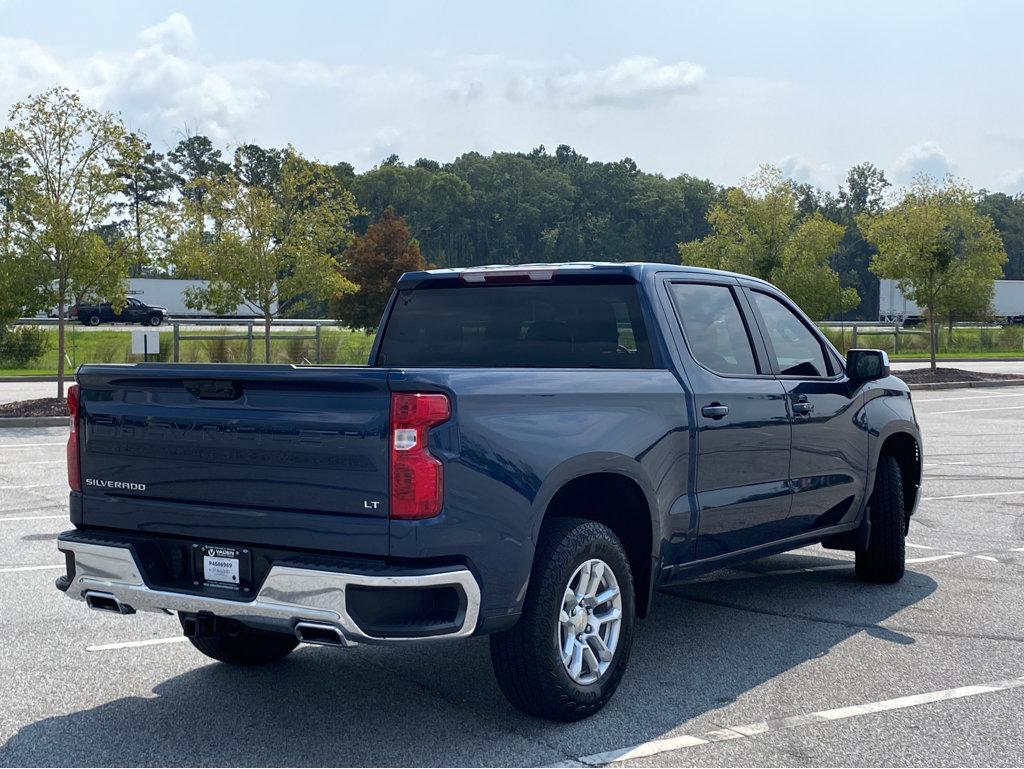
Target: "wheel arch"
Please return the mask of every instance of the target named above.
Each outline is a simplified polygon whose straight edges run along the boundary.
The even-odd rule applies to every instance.
[[[624,457],[617,462],[604,461],[595,466],[588,464],[559,474],[557,481],[546,484],[535,506],[540,512],[534,538],[535,543],[545,522],[561,517],[574,517],[597,521],[612,530],[623,544],[633,575],[637,616],[644,617],[649,609],[658,553],[658,546],[654,533],[660,530],[655,524],[656,506],[649,486],[637,470],[624,463],[630,461]]]
[[[877,464],[881,457],[888,456],[895,458],[899,466],[904,490],[904,508],[908,520],[915,510],[919,501],[922,476],[922,456],[920,440],[917,436],[906,430],[896,429],[888,434],[880,443],[878,452],[875,459],[874,469],[877,470]]]

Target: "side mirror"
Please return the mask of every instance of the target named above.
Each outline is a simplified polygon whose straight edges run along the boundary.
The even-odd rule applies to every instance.
[[[888,356],[885,351],[873,349],[852,349],[847,352],[846,367],[848,379],[859,383],[881,379],[890,376],[890,368]]]

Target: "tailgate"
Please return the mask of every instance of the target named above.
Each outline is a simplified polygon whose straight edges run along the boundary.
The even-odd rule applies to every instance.
[[[370,555],[387,555],[388,522],[388,428],[390,397],[384,368],[299,368],[290,366],[144,365],[131,366],[85,366],[79,372],[81,403],[82,521],[85,525],[183,536],[198,540],[237,542]]]

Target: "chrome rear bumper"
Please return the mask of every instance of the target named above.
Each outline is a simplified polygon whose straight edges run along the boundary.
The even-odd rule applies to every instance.
[[[431,638],[459,638],[471,635],[476,628],[480,604],[479,586],[471,572],[464,568],[438,573],[411,575],[378,575],[350,574],[278,565],[272,566],[253,601],[237,601],[154,589],[147,586],[130,548],[60,540],[60,550],[74,554],[74,569],[66,590],[66,596],[87,602],[89,607],[122,613],[153,611],[196,613],[207,612],[214,615],[291,632],[301,623],[334,627],[343,635],[344,644],[398,642]],[[346,589],[349,585],[380,588],[397,587],[402,588],[455,587],[462,591],[464,600],[456,618],[456,630],[427,636],[398,637],[366,633],[346,610]]]

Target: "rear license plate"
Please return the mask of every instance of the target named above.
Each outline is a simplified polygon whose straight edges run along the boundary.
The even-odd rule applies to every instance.
[[[217,545],[198,545],[194,548],[195,552],[194,572],[197,580],[205,587],[231,590],[248,593],[251,586],[250,571],[250,555],[248,549]]]

